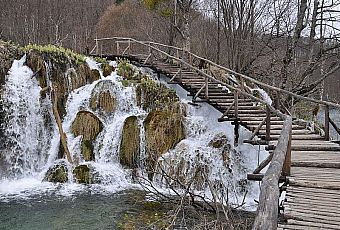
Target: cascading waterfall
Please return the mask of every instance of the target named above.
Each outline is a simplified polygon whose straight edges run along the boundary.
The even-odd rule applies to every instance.
[[[66,107],[66,114],[63,119],[63,129],[67,136],[68,145],[73,159],[78,159],[77,163],[90,166],[95,179],[95,184],[87,186],[87,189],[93,189],[97,191],[108,191],[113,192],[137,186],[133,182],[131,170],[126,169],[119,163],[119,153],[124,122],[127,117],[137,116],[140,133],[138,168],[138,174],[146,176],[145,161],[147,157],[144,121],[148,113],[137,106],[135,86],[125,87],[121,84],[122,77],[115,72],[105,78],[99,64],[90,59],[86,59],[90,68],[99,70],[101,78],[98,80],[74,90],[68,96]],[[38,175],[39,184],[36,179],[24,192],[28,194],[39,186],[41,192],[60,190],[62,195],[69,194],[74,190],[84,189],[83,185],[75,184],[70,169],[68,172],[70,180],[61,188],[51,183],[42,181],[47,170],[60,161],[66,160],[56,160],[60,146],[60,138],[52,113],[50,97],[41,100],[40,93],[41,89],[31,70],[24,65],[25,57],[20,60],[14,61],[6,82],[3,104],[7,105],[4,109],[7,115],[4,127],[6,135],[10,141],[6,144],[6,161],[8,165],[6,169],[6,174],[1,175],[4,179],[0,180],[0,201],[17,192],[7,188],[17,183],[17,178]],[[255,155],[254,150],[244,146],[238,150],[233,150],[232,142],[233,138],[233,127],[229,124],[217,125],[217,117],[221,115],[208,105],[202,104],[199,108],[188,105],[186,98],[183,96],[182,102],[188,106],[188,114],[185,119],[186,138],[179,143],[175,148],[163,155],[158,163],[158,168],[176,176],[175,172],[180,172],[182,182],[187,182],[199,174],[203,177],[195,185],[195,190],[202,195],[211,198],[212,194],[212,187],[230,195],[228,200],[238,205],[246,193],[242,189],[252,191],[247,200],[252,200],[258,196],[258,188],[252,184],[243,185],[245,176],[248,170],[254,167]],[[75,137],[72,133],[72,124],[79,111],[88,111],[94,114],[103,124],[103,128],[94,141],[93,148],[95,159],[90,161],[85,161],[81,153],[82,136]],[[116,100],[115,111],[109,114],[91,109],[90,103],[92,94],[96,93],[97,87],[100,91],[104,89],[115,95]],[[156,174],[154,178],[154,184],[161,190],[168,186],[163,178]],[[212,146],[212,140],[216,137],[225,139],[222,145],[217,147]],[[180,96],[187,93],[182,90],[176,90]],[[48,128],[45,121],[48,117],[50,121]],[[250,156],[251,160],[243,161],[242,159]],[[75,75],[65,74],[65,78]],[[99,83],[104,86],[98,88]],[[67,79],[70,85],[71,79]],[[12,176],[6,175],[10,172]]]
[[[48,98],[41,99],[40,94],[40,88],[36,79],[32,77],[33,73],[31,69],[24,65],[27,56],[23,56],[20,60],[15,60],[9,72],[5,87],[4,98],[3,96],[4,112],[6,116],[3,126],[5,137],[9,140],[5,145],[5,151],[6,161],[10,169],[7,173],[10,173],[10,177],[18,178],[27,176],[31,176],[40,171],[46,162],[48,147],[50,145],[51,127],[45,127],[45,119],[50,119],[51,115],[49,111],[51,111],[51,106]]]

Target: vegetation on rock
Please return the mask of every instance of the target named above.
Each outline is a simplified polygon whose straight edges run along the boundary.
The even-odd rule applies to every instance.
[[[86,184],[91,184],[95,181],[93,181],[93,177],[89,166],[87,165],[79,165],[75,167],[73,171],[73,174],[75,178],[77,183]]]
[[[67,166],[63,163],[59,163],[61,164],[56,164],[51,167],[47,172],[44,178],[44,181],[47,181],[55,183],[64,183],[68,182],[68,171]]]
[[[168,88],[164,85],[149,78],[142,78],[141,83],[137,85],[136,91],[137,103],[140,106],[145,110],[149,111],[156,110],[170,110],[174,108],[173,105],[180,100],[179,99],[174,90]]]
[[[122,133],[122,136],[120,148],[120,162],[122,165],[132,169],[138,167],[138,163],[140,151],[140,130],[138,124],[138,120],[136,116],[130,116],[125,120]]]
[[[94,148],[91,141],[89,140],[83,140],[81,146],[81,152],[84,160],[87,161],[93,161],[95,158],[94,151],[93,153]]]

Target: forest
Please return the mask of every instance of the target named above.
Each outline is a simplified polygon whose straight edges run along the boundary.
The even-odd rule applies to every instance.
[[[340,29],[339,25],[340,15],[339,9],[340,1],[334,0],[304,0],[300,1],[280,0],[153,0],[138,1],[134,0],[90,0],[52,1],[32,0],[24,2],[17,0],[2,0],[2,6],[0,14],[0,38],[22,44],[34,43],[39,44],[53,44],[70,48],[78,52],[84,52],[94,46],[93,38],[118,36],[131,37],[142,40],[154,41],[186,48],[201,56],[222,64],[229,68],[275,86],[290,90],[301,95],[327,99],[339,102],[340,98],[336,91],[340,86],[339,67],[339,47]]]

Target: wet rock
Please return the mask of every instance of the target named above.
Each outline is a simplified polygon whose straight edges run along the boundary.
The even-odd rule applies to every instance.
[[[213,139],[209,142],[208,146],[215,148],[220,148],[224,147],[227,143],[228,141],[226,135],[225,135],[222,133],[217,133],[219,134],[215,135]]]
[[[26,65],[35,73],[35,76],[39,82],[40,87],[43,88],[47,87],[46,73],[46,69],[44,57],[37,51],[35,50],[33,50],[28,53],[26,61]]]
[[[94,148],[92,142],[89,140],[83,140],[81,146],[81,152],[84,160],[87,161],[93,161],[95,158],[94,152]]]
[[[110,74],[114,71],[114,67],[113,67],[107,63],[103,63],[105,64],[102,64],[103,76],[106,77],[110,75],[112,75]]]
[[[72,124],[71,131],[74,136],[77,136],[82,135],[81,152],[84,160],[87,161],[92,161],[96,158],[95,157],[93,149],[93,144],[96,138],[103,128],[103,124],[102,123],[93,113],[86,111],[79,111],[75,119]]]
[[[83,136],[83,140],[88,140],[92,141],[96,139],[97,135],[102,131],[103,127],[103,125],[99,118],[97,117],[92,113],[88,111],[81,111],[79,112],[78,112],[76,117],[72,124],[71,131],[74,136],[78,136],[81,135]]]
[[[115,91],[114,93],[115,87],[114,82],[107,80],[103,81],[101,81],[97,83],[93,90],[91,94],[90,104],[90,108],[98,112],[103,112],[110,113],[115,111],[116,106]]]
[[[140,84],[137,85],[136,90],[137,105],[142,107],[145,111],[160,110],[166,110],[171,111],[175,103],[179,101],[179,99],[175,91],[168,88],[164,85],[151,79],[147,78],[143,78]]]
[[[97,69],[92,69],[91,72],[92,75],[95,80],[99,80],[101,78],[100,73]]]
[[[138,125],[138,121],[136,116],[131,116],[126,119],[124,123],[121,142],[120,149],[120,162],[122,165],[132,169],[138,167],[138,159],[140,152],[140,130]]]
[[[63,162],[53,165],[49,170],[48,170],[43,180],[55,183],[64,183],[68,182],[68,170],[66,164]]]
[[[86,184],[90,184],[94,183],[93,178],[93,176],[90,167],[87,165],[79,165],[74,168],[73,173],[75,179],[77,183]]]
[[[160,156],[176,146],[175,145],[185,138],[185,132],[183,122],[183,118],[182,114],[173,113],[164,111],[154,111],[150,112],[144,122],[145,130],[146,145],[147,161],[147,169],[149,173],[149,177],[152,177],[155,166]]]

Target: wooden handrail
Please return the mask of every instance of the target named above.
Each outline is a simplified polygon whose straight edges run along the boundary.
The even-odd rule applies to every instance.
[[[292,129],[292,118],[289,116],[284,122],[282,131],[275,149],[273,155],[271,162],[263,178],[260,193],[259,204],[257,209],[257,213],[255,219],[252,229],[254,230],[275,229],[277,228],[278,214],[278,202],[280,194],[278,185],[279,181],[286,157],[287,152],[289,144],[289,137],[291,133]]]
[[[220,69],[239,77],[240,79],[242,78],[251,82],[263,88],[265,88],[284,94],[288,95],[294,98],[311,102],[318,104],[325,105],[329,105],[327,106],[338,108],[340,109],[340,105],[338,104],[326,101],[318,100],[302,96],[289,91],[284,89],[280,89],[280,88],[263,83],[245,75],[237,72],[225,67],[215,63],[207,59],[185,50],[177,47],[154,42],[139,41],[132,38],[118,37],[111,37],[107,38],[98,38],[94,39],[96,42],[101,41],[111,40],[128,41],[134,42],[145,46],[153,47],[154,48],[153,49],[161,51],[156,47],[151,46],[156,45],[177,50],[178,51],[186,52],[187,53],[191,56],[203,61]],[[172,56],[168,54],[167,56],[176,60],[180,59],[179,58]],[[187,63],[189,67],[192,64],[188,63]],[[232,80],[229,76],[227,79]]]

